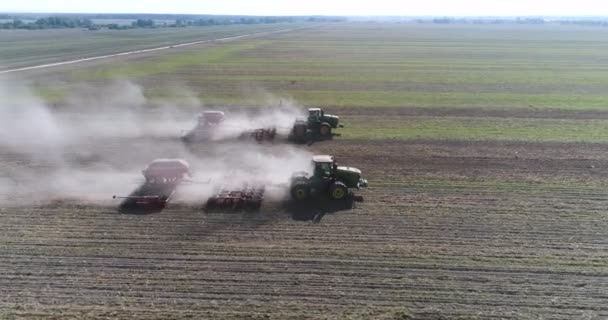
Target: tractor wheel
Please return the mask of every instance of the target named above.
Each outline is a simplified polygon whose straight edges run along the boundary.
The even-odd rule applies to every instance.
[[[325,123],[325,122],[321,124],[319,128],[319,136],[325,139],[331,137],[331,130],[332,130],[331,126],[327,123]]]
[[[348,189],[344,183],[337,181],[330,186],[329,191],[330,198],[334,200],[344,200],[346,197],[348,193]]]
[[[310,186],[306,184],[302,183],[294,184],[291,188],[291,195],[294,200],[301,201],[307,200],[310,196]]]
[[[292,135],[295,141],[300,142],[305,141],[306,139],[306,134],[307,128],[306,124],[295,124],[292,130]]]
[[[193,135],[189,134],[186,134],[180,137],[181,141],[185,143],[189,143],[193,142],[194,139]]]

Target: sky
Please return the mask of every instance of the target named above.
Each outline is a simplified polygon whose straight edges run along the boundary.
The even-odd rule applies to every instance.
[[[369,1],[351,0],[260,0],[253,1],[241,0],[104,0],[90,1],[58,0],[51,1],[45,0],[10,1],[0,1],[0,12],[40,12],[63,13],[162,13],[205,14],[264,15],[337,15],[360,16],[419,16],[423,15],[444,16],[521,16],[525,15],[538,16],[608,16],[608,0],[450,0],[373,0]]]

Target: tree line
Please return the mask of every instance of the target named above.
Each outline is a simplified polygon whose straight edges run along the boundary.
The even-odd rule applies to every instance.
[[[37,19],[33,22],[25,22],[20,19],[14,19],[9,22],[0,23],[0,29],[27,29],[29,30],[44,29],[71,28],[88,28],[94,25],[90,19],[71,18],[59,17],[49,17]]]
[[[36,16],[14,16],[3,14],[0,19],[10,21],[0,22],[0,29],[25,29],[29,30],[50,29],[77,28],[86,28],[90,30],[96,30],[104,28],[117,30],[139,28],[155,28],[222,25],[239,24],[263,24],[297,22],[334,22],[345,21],[345,18],[312,16],[306,17],[290,17],[270,16],[272,17],[242,16],[184,15],[130,15],[132,14],[118,15],[91,14],[80,16],[74,15],[38,17],[32,22],[25,22],[23,21]],[[112,22],[106,23],[100,22],[94,23],[92,19],[121,19],[130,20],[136,18],[129,24],[120,24]]]
[[[415,19],[414,21],[418,23],[450,24],[516,24],[535,25],[550,24],[571,25],[594,26],[608,27],[608,20],[596,19],[580,19],[558,18],[546,18],[528,17],[506,18],[460,18],[442,17],[439,18]]]

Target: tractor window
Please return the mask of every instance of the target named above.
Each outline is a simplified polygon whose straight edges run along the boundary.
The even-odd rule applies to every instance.
[[[330,176],[332,167],[332,164],[328,162],[321,162],[316,164],[316,174],[320,176]]]

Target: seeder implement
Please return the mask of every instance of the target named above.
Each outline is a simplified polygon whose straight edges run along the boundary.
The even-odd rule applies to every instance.
[[[113,196],[114,199],[124,199],[120,206],[122,208],[139,208],[164,209],[174,194],[178,185],[181,183],[184,178],[191,176],[189,166],[185,160],[179,159],[157,159],[148,165],[146,169],[141,172],[145,178],[145,182],[128,196]]]

